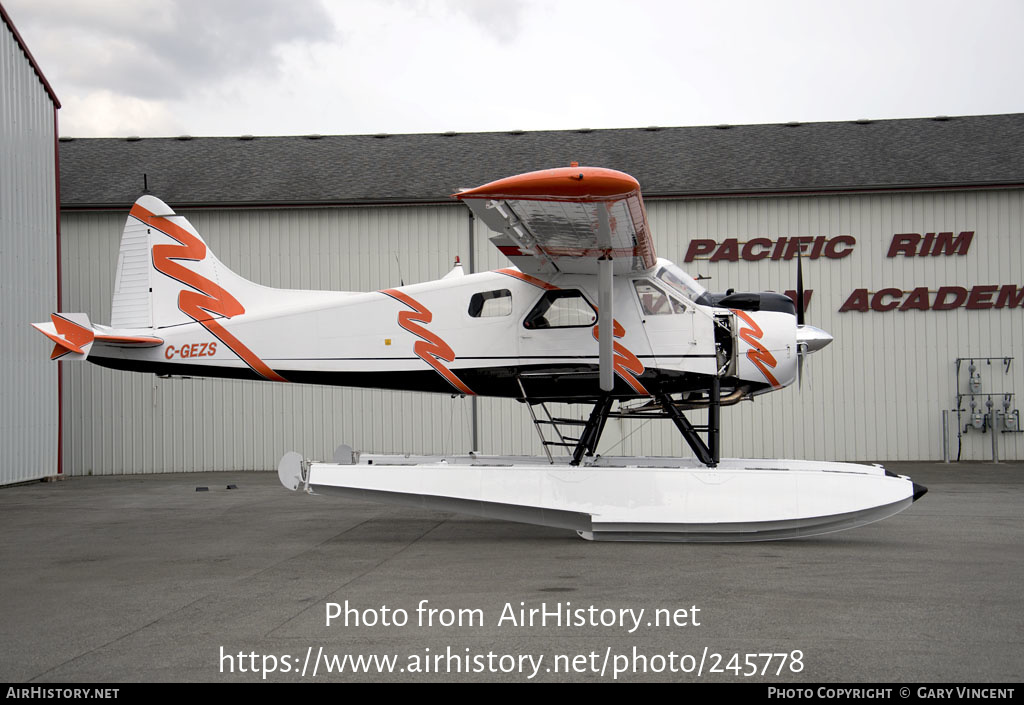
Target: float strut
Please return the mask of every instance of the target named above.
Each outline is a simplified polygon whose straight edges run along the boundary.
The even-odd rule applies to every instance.
[[[708,427],[707,431],[709,451],[713,462],[712,466],[716,466],[720,460],[720,413],[721,409],[720,400],[720,381],[717,376],[711,378],[711,384],[709,392],[710,402],[708,412]]]
[[[597,446],[605,426],[613,401],[611,394],[604,394],[595,404],[593,409],[574,450],[571,465],[578,466],[585,454],[592,455],[596,452]]]
[[[658,393],[656,397],[676,426],[700,462],[709,467],[716,467],[719,461],[718,434],[719,402],[718,395],[720,390],[717,378],[712,383],[711,393],[712,401],[709,407],[708,437],[711,442],[711,448],[701,439],[696,430],[674,404],[670,396],[664,393]]]

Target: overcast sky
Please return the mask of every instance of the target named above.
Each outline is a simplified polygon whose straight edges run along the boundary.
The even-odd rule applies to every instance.
[[[283,135],[525,130],[762,123],[1024,112],[1024,0],[695,0],[247,0],[1,0],[61,101],[60,132],[68,136]]]

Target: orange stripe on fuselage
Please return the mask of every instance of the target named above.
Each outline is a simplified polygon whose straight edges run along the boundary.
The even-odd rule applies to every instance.
[[[206,257],[207,249],[204,243],[186,230],[161,216],[156,216],[136,203],[129,214],[175,240],[179,245],[166,244],[153,246],[152,253],[154,267],[163,274],[196,290],[192,291],[183,290],[179,292],[178,306],[181,311],[204,327],[225,344],[258,374],[271,381],[286,381],[234,336],[226,330],[214,316],[232,317],[246,313],[242,304],[223,288],[183,266],[174,260],[201,261]]]
[[[645,367],[636,355],[619,342],[613,342],[613,369],[615,373],[637,392],[646,395],[650,394],[642,384],[637,377],[645,372]],[[620,338],[625,336],[625,329],[616,319],[613,323],[613,338]],[[593,337],[599,341],[599,325],[594,325],[593,330]]]
[[[398,323],[403,329],[423,339],[414,344],[413,349],[414,353],[432,367],[460,392],[469,395],[476,394],[450,370],[439,361],[454,362],[455,354],[451,347],[437,335],[416,324],[415,322],[430,323],[433,315],[425,306],[406,294],[395,289],[389,289],[381,292],[397,300],[413,309],[412,311],[401,310],[398,315]]]
[[[747,359],[758,368],[772,386],[777,387],[781,386],[775,377],[769,372],[768,367],[774,368],[777,364],[777,360],[762,344],[760,340],[763,334],[762,328],[746,313],[737,309],[730,309],[733,313],[743,320],[751,328],[741,328],[738,336],[752,348],[746,352]]]

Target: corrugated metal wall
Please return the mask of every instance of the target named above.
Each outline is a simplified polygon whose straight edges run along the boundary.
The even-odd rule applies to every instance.
[[[5,22],[0,24],[0,385],[3,391],[0,406],[0,485],[40,478],[57,473],[58,398],[57,366],[47,360],[48,347],[30,326],[31,322],[47,320],[56,303],[56,205],[54,105]]]
[[[1024,191],[660,201],[647,204],[658,253],[695,275],[711,276],[711,290],[787,290],[795,287],[795,261],[683,262],[690,239],[853,235],[858,243],[848,258],[804,260],[805,282],[813,292],[807,318],[835,335],[836,343],[809,359],[802,389],[794,387],[724,410],[723,456],[862,460],[920,460],[941,458],[940,409],[953,407],[955,357],[1024,355],[1023,309],[841,313],[837,311],[854,289],[972,286],[979,284],[1023,285]],[[328,457],[339,442],[370,451],[463,452],[472,446],[472,401],[441,396],[211,380],[167,380],[84,365],[66,366],[65,466],[72,474],[273,468],[282,452],[295,448],[309,457]],[[245,277],[273,287],[369,290],[436,278],[447,272],[456,254],[479,271],[508,265],[479,223],[471,226],[467,209],[456,206],[208,211],[186,213],[224,263]],[[65,310],[88,312],[96,322],[107,322],[119,238],[126,213],[67,213],[63,221]],[[488,453],[541,453],[523,405],[508,400],[478,399],[478,449]],[[610,422],[602,450],[629,455],[690,455],[669,422]],[[976,234],[967,255],[918,258],[885,257],[894,233],[975,230]],[[1007,373],[985,369],[988,391],[1024,391],[1019,357]],[[963,459],[988,459],[991,453],[990,435],[971,432],[964,438]],[[1001,435],[1002,459],[1022,459],[1021,434]]]
[[[813,289],[807,321],[833,333],[836,342],[808,359],[802,390],[792,387],[722,412],[728,427],[722,452],[728,455],[833,459],[917,460],[942,459],[940,410],[954,406],[954,359],[967,356],[1017,356],[1008,375],[992,374],[984,391],[1024,390],[1024,309],[838,312],[855,289],[864,288],[873,293],[889,286],[907,292],[926,285],[933,293],[939,286],[1024,285],[1024,190],[1002,191],[711,200],[654,204],[650,211],[652,229],[665,244],[659,251],[692,273],[712,276],[706,284],[711,290],[795,290],[796,261],[711,262],[706,259],[683,264],[689,238],[737,239],[852,235],[858,243],[847,258],[804,260],[805,287]],[[962,256],[886,257],[894,234],[976,231],[968,253]],[[990,435],[973,432],[963,439],[963,459],[991,458]],[[1000,435],[1003,458],[1024,459],[1022,434]],[[955,424],[951,444],[956,451]]]

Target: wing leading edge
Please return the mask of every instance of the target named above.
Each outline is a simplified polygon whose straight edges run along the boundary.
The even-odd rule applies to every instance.
[[[644,271],[654,266],[656,261],[639,184],[632,176],[612,169],[574,166],[531,172],[502,179],[455,194],[495,233],[490,240],[523,272],[542,276],[562,273],[597,274],[600,258],[611,257],[615,274]]]

